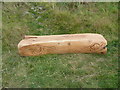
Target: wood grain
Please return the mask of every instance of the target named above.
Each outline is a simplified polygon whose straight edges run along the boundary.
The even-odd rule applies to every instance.
[[[100,53],[105,54],[107,51],[107,47],[106,49],[107,42],[106,40],[102,35],[98,34],[89,33],[86,33],[82,34],[72,34],[58,35],[54,35],[38,36],[25,36],[24,39],[19,42],[18,47],[18,48],[20,55],[25,56],[37,56],[45,54],[56,54],[73,53]]]

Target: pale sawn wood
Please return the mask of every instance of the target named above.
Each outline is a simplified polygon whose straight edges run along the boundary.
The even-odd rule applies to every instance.
[[[19,54],[22,56],[37,56],[45,54],[56,54],[73,53],[101,53],[105,54],[107,51],[107,46],[106,48],[107,43],[106,39],[100,34],[86,33],[82,34],[72,34],[58,35],[54,35],[38,36],[25,36],[24,39],[19,42],[18,46]]]

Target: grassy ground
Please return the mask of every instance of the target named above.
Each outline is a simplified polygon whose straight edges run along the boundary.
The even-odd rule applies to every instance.
[[[88,3],[84,4],[78,3],[25,3],[10,3],[5,2],[7,3],[3,3],[2,15],[3,27],[2,34],[3,32],[3,39],[2,50],[3,55],[2,59],[3,65],[3,87],[29,87],[33,88],[38,87],[53,87],[51,88],[57,87],[70,88],[74,87],[91,88],[113,88],[118,87],[118,73],[117,75],[118,67],[118,11],[118,3]],[[18,55],[17,45],[24,35],[39,35],[62,34],[86,33],[87,33],[99,33],[103,35],[108,41],[108,51],[106,55],[94,54],[59,54],[47,55],[32,57],[22,57]]]

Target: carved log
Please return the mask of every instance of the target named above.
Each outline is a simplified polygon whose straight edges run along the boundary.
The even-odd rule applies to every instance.
[[[105,54],[107,51],[107,46],[106,48],[107,42],[106,40],[102,35],[98,34],[87,33],[83,34],[73,34],[57,35],[40,36],[25,36],[25,38],[19,42],[18,47],[18,48],[20,55],[25,56],[36,56],[46,54],[55,54],[72,53],[101,53]]]

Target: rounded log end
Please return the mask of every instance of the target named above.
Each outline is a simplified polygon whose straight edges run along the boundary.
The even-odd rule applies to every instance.
[[[107,52],[107,47],[104,47],[103,50],[100,51],[99,54],[106,54]]]

